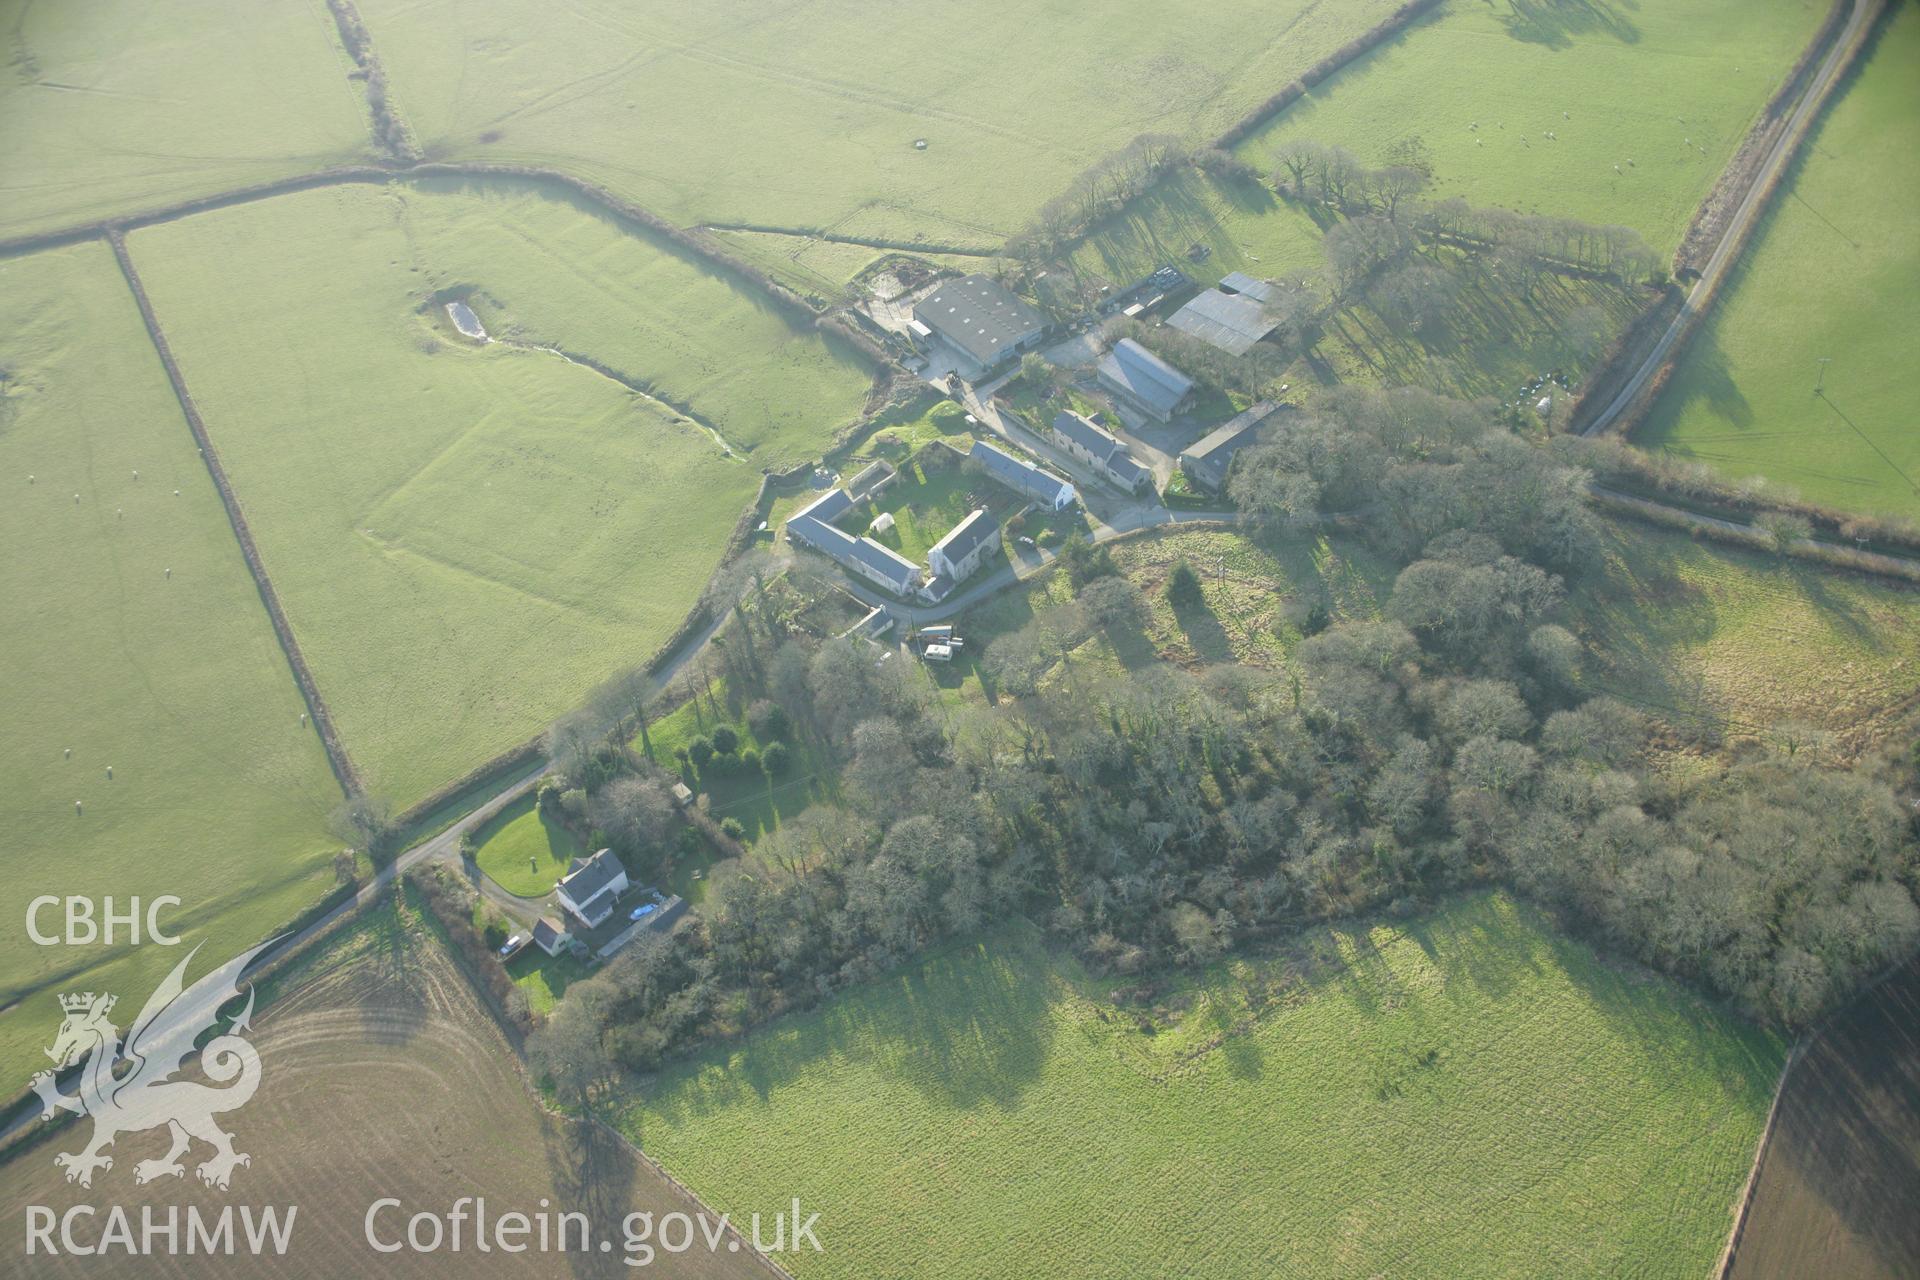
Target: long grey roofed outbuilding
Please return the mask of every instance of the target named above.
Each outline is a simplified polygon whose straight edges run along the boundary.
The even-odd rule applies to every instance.
[[[968,455],[997,479],[1015,489],[1050,504],[1057,503],[1063,492],[1072,490],[1070,483],[1054,474],[1015,457],[984,441],[976,440]]]
[[[1230,293],[1245,295],[1263,303],[1272,302],[1279,292],[1278,287],[1272,282],[1252,277],[1243,272],[1236,271],[1228,274],[1221,279],[1220,288]]]
[[[954,561],[962,560],[993,535],[998,526],[985,509],[975,509],[933,546],[929,554],[930,560],[937,554]]]
[[[1182,452],[1179,461],[1189,479],[1214,492],[1223,490],[1232,457],[1241,449],[1258,442],[1258,429],[1283,406],[1264,400],[1243,411]]]
[[[914,306],[913,316],[985,368],[1045,330],[1047,321],[1040,312],[985,275],[972,274],[947,283]]]
[[[787,522],[789,537],[799,536],[802,541],[842,563],[858,563],[873,569],[903,594],[909,594],[917,588],[922,572],[917,565],[870,538],[853,536],[812,516],[795,516]]]
[[[1098,374],[1111,385],[1124,390],[1135,399],[1161,413],[1170,413],[1191,390],[1194,384],[1191,379],[1132,339],[1126,338],[1119,341],[1099,362]]]
[[[1216,290],[1208,290],[1197,295],[1166,321],[1169,326],[1198,338],[1234,356],[1242,356],[1276,327],[1276,321],[1269,317],[1261,303],[1250,295],[1229,294]]]
[[[853,506],[853,499],[844,488],[834,487],[795,512],[789,521],[809,517],[830,525]]]

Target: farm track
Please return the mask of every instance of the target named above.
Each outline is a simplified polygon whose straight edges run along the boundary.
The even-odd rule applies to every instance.
[[[1852,0],[1852,12],[1827,56],[1819,64],[1753,176],[1734,213],[1676,315],[1619,391],[1579,430],[1582,435],[1593,437],[1622,422],[1629,431],[1650,407],[1713,303],[1805,141],[1844,75],[1862,49],[1886,5],[1884,0]],[[1776,122],[1764,119],[1756,128],[1772,129]],[[1708,196],[1710,202],[1719,195],[1717,190]],[[1826,35],[1824,26],[1815,42]]]
[[[363,790],[355,767],[339,736],[329,710],[301,650],[202,417],[181,372],[129,252],[122,232],[110,231],[106,237],[139,310],[144,325],[215,486],[258,593],[316,728],[332,769],[343,790],[351,796]]]

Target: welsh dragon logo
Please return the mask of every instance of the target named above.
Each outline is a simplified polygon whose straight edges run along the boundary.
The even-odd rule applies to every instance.
[[[181,1159],[197,1139],[215,1150],[195,1171],[202,1182],[225,1191],[236,1166],[250,1164],[250,1157],[233,1149],[232,1137],[215,1122],[216,1115],[236,1110],[252,1099],[260,1080],[260,1055],[240,1034],[248,1029],[255,999],[249,985],[246,1005],[227,1032],[214,1037],[200,1050],[201,1072],[224,1088],[174,1078],[194,1052],[196,1039],[216,1025],[220,1008],[239,996],[238,979],[249,962],[271,942],[246,952],[183,990],[183,978],[194,953],[182,960],[151,995],[122,1043],[109,1017],[117,997],[89,992],[59,998],[65,1017],[53,1046],[45,1051],[56,1068],[35,1074],[30,1085],[43,1101],[43,1121],[64,1110],[93,1119],[93,1137],[83,1150],[54,1156],[69,1182],[90,1187],[95,1170],[110,1170],[114,1161],[104,1153],[118,1135],[166,1126],[172,1145],[164,1157],[139,1161],[134,1170],[136,1184],[185,1173]],[[78,1092],[72,1096],[59,1091],[54,1073],[84,1062]]]

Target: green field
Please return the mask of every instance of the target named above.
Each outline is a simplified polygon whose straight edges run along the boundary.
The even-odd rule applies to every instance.
[[[346,743],[371,785],[403,806],[535,732],[614,670],[643,661],[679,624],[718,560],[729,530],[759,483],[751,463],[724,456],[704,431],[596,372],[553,354],[501,344],[480,347],[455,338],[429,297],[449,269],[436,254],[438,196],[355,185],[218,211],[134,233],[129,245],[248,515],[263,556]]]
[[[1783,1045],[1707,1007],[1672,984],[1610,965],[1501,894],[1467,897],[1417,922],[1311,930],[1279,956],[1231,961],[1192,976],[1145,1014],[1117,1008],[1108,991],[1021,926],[951,950],[661,1075],[627,1114],[626,1131],[718,1210],[795,1196],[820,1211],[824,1253],[783,1256],[797,1277],[1183,1274],[1222,1277],[1393,1275],[1700,1276],[1721,1251],[1783,1055]]]
[[[397,101],[427,149],[440,157],[561,166],[607,185],[681,223],[733,222],[993,249],[1081,169],[1144,131],[1208,137],[1394,7],[1392,0],[1280,0],[1258,8],[1217,0],[1183,6],[1176,24],[1156,5],[1085,0],[1009,11],[985,0],[924,7],[832,0],[797,8],[762,0],[716,5],[677,0],[637,8],[608,0],[571,0],[565,22],[536,0],[363,0],[360,8],[393,82]]]
[[[371,148],[360,92],[346,76],[353,69],[324,3],[314,0],[155,0],[107,13],[99,5],[19,1],[0,9],[7,65],[0,96],[0,234],[14,234],[124,213],[369,156]]]
[[[1675,248],[1690,217],[1828,10],[1823,0],[1668,0],[1658,5],[1578,0],[1454,0],[1444,9],[1325,82],[1238,148],[1242,157],[1267,170],[1276,144],[1296,136],[1345,147],[1367,165],[1385,164],[1387,148],[1411,134],[1425,140],[1437,171],[1433,197],[1464,197],[1469,203],[1633,227],[1663,254]]]
[[[1810,138],[1791,186],[1777,196],[1729,289],[1687,353],[1638,442],[1705,462],[1736,480],[1758,475],[1789,486],[1807,500],[1846,510],[1920,516],[1920,437],[1912,423],[1920,398],[1911,380],[1913,334],[1920,329],[1920,75],[1920,14],[1909,4],[1896,6],[1865,63]],[[1825,356],[1824,395],[1815,397]]]
[[[561,824],[539,813],[531,796],[506,807],[476,833],[475,862],[479,869],[510,893],[536,899],[551,891],[561,876],[566,875],[570,861],[583,853],[577,841]]]
[[[1894,732],[1920,692],[1920,593],[1894,582],[1834,572],[1820,565],[1696,542],[1685,534],[1624,522],[1606,524],[1606,572],[1571,593],[1571,624],[1594,651],[1591,684],[1682,727],[1740,734],[1763,733],[1782,721],[1795,721],[1832,731],[1846,747],[1862,748]]]
[[[6,893],[0,900],[0,1071],[21,1083],[59,1023],[55,992],[112,989],[134,1008],[185,949],[32,945],[23,929],[28,902],[42,894],[126,898],[175,894],[184,905],[161,920],[223,959],[258,941],[317,899],[331,883],[325,817],[341,797],[262,607],[216,493],[108,248],[96,242],[0,263],[0,470],[8,497],[0,503],[0,650],[6,675],[0,711],[0,776],[6,779]],[[58,932],[57,909],[41,915],[40,928]]]
[[[820,455],[838,430],[854,422],[863,406],[871,374],[851,351],[788,319],[754,290],[551,185],[492,179],[484,183],[434,179],[405,187],[406,228],[426,290],[465,294],[493,337],[586,357],[710,427],[756,468],[778,468]]]

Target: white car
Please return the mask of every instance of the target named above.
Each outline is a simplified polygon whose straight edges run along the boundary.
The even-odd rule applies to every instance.
[[[630,914],[630,921],[639,921],[655,911],[657,907],[651,903],[637,906]]]
[[[515,934],[500,948],[499,955],[504,957],[513,953],[522,943],[524,939],[522,935]]]

